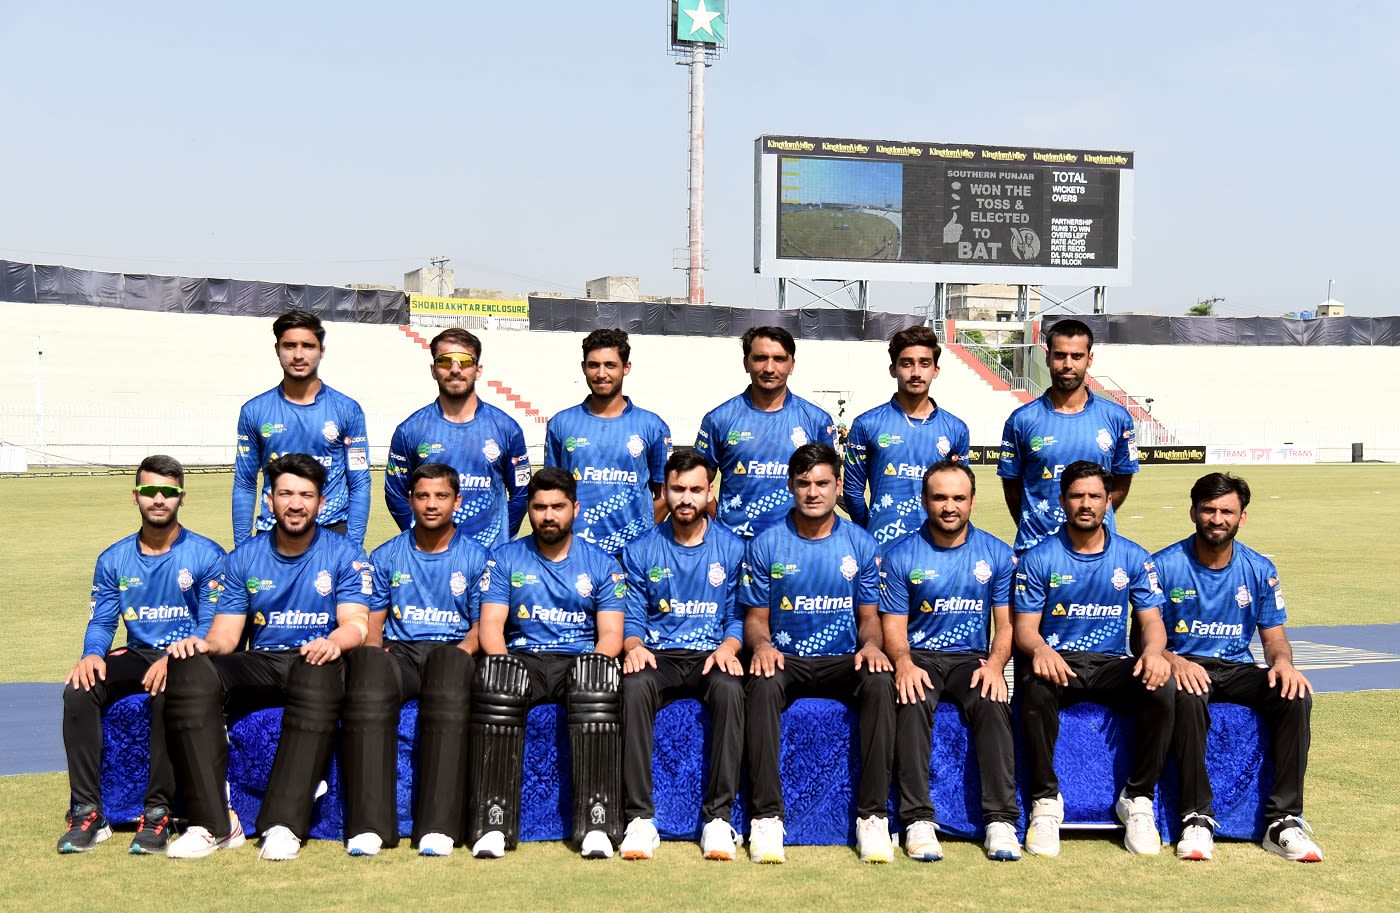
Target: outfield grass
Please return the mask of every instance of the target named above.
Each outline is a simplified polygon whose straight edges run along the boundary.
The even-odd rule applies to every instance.
[[[864,259],[895,260],[899,251],[899,229],[894,222],[882,216],[852,210],[810,209],[783,215],[780,223],[782,235],[781,256],[790,257],[798,256],[821,259]]]

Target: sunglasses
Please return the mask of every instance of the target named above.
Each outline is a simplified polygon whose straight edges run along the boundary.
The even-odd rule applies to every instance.
[[[433,361],[435,367],[449,371],[454,365],[463,368],[469,368],[476,364],[476,357],[469,353],[457,353],[446,353],[436,356]]]
[[[135,494],[142,497],[153,498],[160,495],[168,499],[172,499],[186,492],[183,487],[167,485],[140,485],[132,489]]]

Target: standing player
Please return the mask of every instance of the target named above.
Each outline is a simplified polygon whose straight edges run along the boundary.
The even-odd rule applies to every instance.
[[[226,792],[228,753],[225,718],[264,707],[284,705],[280,738],[257,821],[264,835],[260,858],[273,861],[295,859],[310,823],[315,787],[329,765],[344,689],[341,656],[363,644],[368,632],[367,605],[372,588],[371,573],[361,551],[346,538],[324,531],[313,522],[323,507],[325,472],[320,463],[306,454],[288,454],[267,464],[272,489],[269,498],[276,524],[271,534],[255,536],[229,554],[225,566],[227,584],[206,637],[188,636],[170,647],[166,726],[172,759],[190,825],[166,852],[172,858],[197,858],[244,843],[242,828],[228,807]]]
[[[501,409],[480,400],[474,388],[481,370],[481,342],[474,334],[459,328],[448,328],[429,342],[433,359],[429,370],[437,384],[439,397],[404,420],[394,431],[387,460],[384,489],[387,508],[401,530],[408,529],[412,521],[408,480],[414,469],[426,462],[444,462],[458,471],[462,500],[452,519],[459,530],[489,549],[505,543],[518,532],[525,512],[525,487],[531,474],[523,433],[518,423]]]
[[[1046,362],[1052,376],[1052,385],[1039,398],[1015,410],[1006,422],[998,468],[1005,500],[1018,531],[1013,546],[1019,555],[1055,533],[1066,520],[1060,505],[1058,480],[1066,465],[1085,459],[1108,470],[1112,501],[1105,521],[1108,534],[1116,531],[1112,512],[1125,502],[1133,476],[1139,469],[1133,421],[1125,407],[1091,393],[1084,384],[1092,361],[1093,332],[1083,322],[1073,319],[1056,322],[1046,333]]]
[[[889,402],[858,415],[846,441],[843,501],[852,520],[872,534],[883,546],[920,527],[925,518],[921,486],[926,467],[943,460],[967,460],[970,444],[968,426],[960,419],[939,407],[930,394],[930,384],[938,375],[941,349],[936,334],[925,326],[913,326],[894,333],[889,341],[890,373],[898,388]],[[871,496],[867,507],[867,483]]]
[[[693,450],[674,453],[665,465],[665,502],[671,517],[629,545],[621,559],[628,582],[623,648],[624,778],[628,826],[620,849],[624,859],[650,859],[659,843],[654,817],[652,768],[655,713],[665,704],[684,696],[702,697],[711,717],[710,767],[703,800],[702,853],[711,860],[733,860],[737,837],[729,821],[738,785],[744,738],[743,666],[737,656],[742,646],[743,623],[734,606],[744,542],[707,516],[714,469]]]
[[[1016,683],[1023,698],[1022,722],[1032,806],[1025,846],[1033,855],[1058,856],[1064,804],[1053,764],[1061,706],[1087,699],[1128,709],[1136,716],[1131,773],[1114,806],[1126,828],[1125,846],[1132,854],[1157,855],[1162,844],[1154,821],[1152,796],[1171,740],[1176,690],[1164,652],[1166,637],[1159,609],[1164,601],[1152,560],[1143,547],[1109,532],[1105,524],[1112,477],[1100,464],[1080,460],[1066,467],[1060,478],[1061,505],[1068,519],[1060,531],[1022,557],[1016,573],[1014,632],[1016,645],[1026,661]],[[1143,645],[1136,661],[1129,651],[1128,619],[1130,605]]]
[[[130,849],[131,854],[164,853],[170,834],[175,781],[166,747],[164,716],[167,646],[189,635],[207,632],[222,585],[223,550],[218,544],[181,526],[178,513],[184,501],[182,464],[168,456],[158,455],[145,458],[137,469],[132,499],[141,517],[140,530],[109,547],[98,558],[93,576],[91,614],[84,639],[82,656],[65,678],[63,732],[70,782],[70,807],[66,831],[56,845],[60,854],[85,852],[112,835],[101,809],[99,774],[103,742],[102,712],[116,700],[143,690],[150,695],[149,774],[143,813]],[[127,627],[124,647],[111,649],[119,617]]]
[[[571,533],[578,507],[573,477],[558,467],[544,467],[530,480],[527,491],[531,533],[493,551],[486,572],[479,630],[483,656],[474,690],[471,732],[473,798],[469,812],[469,837],[475,857],[499,858],[518,841],[525,718],[529,708],[545,702],[563,702],[567,706],[574,803],[573,840],[585,858],[610,858],[621,835],[621,717],[617,655],[621,649],[626,582],[615,558]]]
[[[384,845],[397,846],[399,835],[396,797],[397,729],[403,702],[419,698],[413,838],[423,856],[447,856],[462,842],[465,819],[467,724],[481,594],[480,582],[489,554],[470,537],[456,536],[452,516],[460,501],[457,471],[447,464],[432,462],[419,465],[408,478],[414,526],[380,546],[372,555],[374,591],[370,601],[370,630],[365,648],[353,651],[347,661],[348,677],[342,728],[342,768],[345,779],[345,830],[349,856],[376,856]]]
[[[750,858],[755,863],[783,863],[783,800],[779,766],[782,710],[798,697],[819,696],[840,699],[858,712],[862,770],[857,790],[857,843],[861,862],[891,862],[893,855],[886,812],[894,750],[894,685],[891,665],[882,650],[879,598],[879,548],[866,531],[834,514],[839,488],[840,458],[828,444],[805,444],[791,454],[787,482],[796,503],[785,520],[756,537],[747,547],[738,602],[745,614],[745,640],[751,654],[747,692],[747,739],[752,811]]]
[[[703,418],[694,448],[722,474],[716,513],[720,521],[745,540],[782,521],[793,502],[786,480],[788,461],[795,449],[810,442],[833,445],[831,417],[826,411],[788,390],[788,379],[795,366],[795,340],[787,330],[774,326],[753,327],[742,336],[744,366],[752,381],[744,392],[715,408]]]
[[[907,536],[886,552],[881,567],[881,612],[885,651],[894,665],[898,695],[896,747],[901,818],[905,825],[905,848],[909,857],[927,862],[942,859],[929,787],[932,724],[937,703],[941,697],[956,702],[972,727],[981,780],[986,854],[992,860],[1013,861],[1021,858],[1015,828],[1019,815],[1014,774],[1014,753],[1008,693],[1003,671],[1013,649],[1010,598],[1015,562],[1009,546],[970,524],[975,498],[975,477],[965,461],[940,461],[929,467],[923,478],[923,506],[928,518],[915,535]]]
[[[623,393],[623,378],[631,372],[629,334],[616,328],[591,331],[583,341],[582,372],[591,393],[581,404],[559,412],[547,423],[545,465],[564,467],[577,481],[582,529],[577,535],[616,556],[625,545],[655,526],[665,514],[661,494],[665,462],[670,453],[670,429],[657,414],[635,407]]]
[[[241,545],[252,533],[272,530],[275,520],[267,503],[254,521],[258,474],[263,473],[262,497],[267,500],[272,486],[265,467],[280,455],[304,452],[320,462],[326,471],[324,506],[314,522],[347,536],[358,548],[362,546],[368,523],[371,484],[364,414],[357,402],[320,381],[318,371],[324,352],[325,331],[317,315],[294,309],[279,316],[274,323],[275,349],[284,375],[280,385],[246,402],[239,413],[232,502],[234,546]]]
[[[1181,776],[1181,810],[1184,826],[1176,853],[1182,859],[1210,860],[1213,854],[1212,790],[1205,763],[1205,742],[1210,723],[1209,704],[1215,701],[1237,702],[1258,711],[1269,724],[1274,781],[1265,804],[1266,831],[1261,846],[1291,861],[1318,862],[1324,857],[1303,817],[1303,786],[1310,744],[1311,684],[1294,666],[1285,628],[1286,612],[1275,564],[1236,539],[1250,500],[1250,488],[1243,478],[1212,472],[1197,480],[1190,492],[1195,533],[1153,556],[1169,598],[1164,608],[1170,662],[1178,686],[1173,744]],[[1256,628],[1261,638],[1265,667],[1256,666],[1249,643]]]

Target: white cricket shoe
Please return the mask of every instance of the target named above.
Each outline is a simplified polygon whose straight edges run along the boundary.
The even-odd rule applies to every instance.
[[[856,818],[856,839],[860,862],[874,864],[889,863],[893,861],[893,846],[890,837],[888,817],[880,816],[872,816],[865,818]]]
[[[922,820],[910,823],[904,832],[904,845],[907,856],[911,859],[924,862],[940,861],[944,856],[936,831],[936,825],[933,821]]]
[[[782,864],[785,860],[783,841],[785,832],[782,819],[774,816],[752,820],[749,841],[750,858],[753,863],[766,864]]]
[[[1014,826],[1008,822],[996,821],[987,824],[984,842],[984,849],[988,859],[996,861],[1018,861],[1021,857],[1021,850],[1016,835]]]
[[[382,848],[383,842],[380,836],[372,832],[366,832],[354,836],[347,841],[346,850],[349,856],[356,857],[377,856]]]
[[[1176,848],[1176,856],[1182,860],[1208,861],[1213,859],[1213,829],[1218,825],[1211,817],[1198,814],[1191,814],[1184,817],[1182,832]]]
[[[487,831],[480,837],[472,847],[472,855],[477,858],[503,858],[505,854],[505,836],[503,831]],[[447,855],[450,851],[450,839],[440,834],[425,835],[420,841],[420,852],[427,854],[422,848],[427,846],[429,838],[440,837],[447,842],[447,852],[435,852],[431,855]],[[441,845],[435,845],[436,850]]]
[[[1054,858],[1060,854],[1060,826],[1063,820],[1063,795],[1057,794],[1053,797],[1035,800],[1032,806],[1024,848],[1031,854]]]
[[[613,846],[607,834],[601,830],[591,830],[586,832],[580,846],[580,855],[587,859],[609,859],[613,854]]]
[[[222,838],[215,838],[207,828],[197,825],[188,826],[183,833],[168,845],[166,855],[170,858],[202,858],[222,849],[232,849],[241,846],[247,841],[236,812],[228,811],[231,829],[228,835]]]
[[[645,818],[634,818],[627,826],[620,848],[621,855],[624,860],[637,860],[652,859],[660,841],[653,819]]]
[[[1132,855],[1160,855],[1162,841],[1156,826],[1152,800],[1150,796],[1140,796],[1129,799],[1125,791],[1121,791],[1115,804],[1116,815],[1125,828],[1124,846]]]
[[[705,859],[720,861],[733,861],[737,853],[737,847],[743,840],[727,820],[716,818],[707,823],[702,831],[701,848]]]
[[[1312,829],[1301,817],[1289,816],[1278,820],[1270,824],[1261,843],[1264,849],[1277,854],[1290,861],[1303,862],[1321,862],[1324,858],[1322,850],[1311,838]]]
[[[298,858],[301,847],[301,840],[288,828],[281,825],[272,827],[263,833],[262,842],[258,858],[267,861],[288,861]]]

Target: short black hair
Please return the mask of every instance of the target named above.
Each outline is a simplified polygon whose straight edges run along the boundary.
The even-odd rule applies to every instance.
[[[589,333],[582,341],[582,353],[585,360],[590,353],[599,349],[610,348],[616,349],[623,364],[629,363],[631,350],[628,332],[618,329],[598,329]]]
[[[1247,509],[1251,496],[1250,488],[1245,479],[1228,473],[1212,472],[1198,479],[1190,490],[1192,508],[1199,506],[1202,502],[1215,499],[1234,492],[1239,498],[1242,511]]]
[[[180,462],[171,456],[158,454],[149,456],[142,461],[136,470],[136,483],[140,484],[140,477],[142,473],[148,473],[159,476],[176,479],[179,486],[184,487],[184,471]]]
[[[1097,477],[1102,479],[1106,494],[1111,494],[1113,490],[1112,475],[1101,465],[1092,461],[1080,460],[1072,463],[1063,470],[1060,479],[1060,491],[1061,497],[1066,496],[1070,487],[1074,482],[1084,478]]]
[[[817,466],[825,464],[831,467],[833,474],[839,478],[841,473],[841,460],[834,448],[827,444],[814,442],[799,446],[792,454],[788,463],[788,477],[790,481],[798,476],[809,472]]]
[[[408,480],[408,488],[410,493],[421,479],[444,479],[448,481],[453,492],[460,495],[460,484],[459,473],[449,464],[438,462],[427,462],[419,465],[411,473]]]
[[[266,465],[264,473],[270,487],[275,488],[276,482],[281,475],[290,474],[311,482],[316,486],[318,496],[323,493],[326,479],[325,469],[319,461],[305,453],[292,453],[270,460]]]
[[[713,482],[716,472],[715,466],[693,448],[676,449],[667,460],[664,467],[664,474],[667,478],[673,473],[682,474],[701,467],[706,469],[708,478]]]
[[[918,346],[931,348],[935,368],[938,364],[941,353],[941,347],[936,333],[928,327],[923,325],[915,325],[895,332],[890,339],[888,349],[891,365],[896,364],[900,353],[906,348]]]
[[[924,473],[921,491],[926,492],[929,480],[937,473],[955,471],[964,473],[970,481],[972,494],[976,494],[976,477],[970,466],[965,461],[949,459],[942,459],[929,466]]]
[[[1045,343],[1048,348],[1052,340],[1056,337],[1070,338],[1075,337],[1088,337],[1088,350],[1092,351],[1094,340],[1093,332],[1085,322],[1075,319],[1063,319],[1055,322],[1045,333]]]
[[[766,325],[753,327],[746,331],[741,338],[744,358],[748,357],[751,351],[753,342],[756,338],[766,338],[779,343],[790,357],[795,357],[795,341],[791,333],[782,327]]]
[[[436,335],[429,344],[431,354],[436,357],[438,353],[438,346],[443,343],[452,343],[470,349],[478,362],[480,361],[482,348],[479,338],[467,330],[457,327],[450,327]]]
[[[303,329],[310,330],[315,336],[319,345],[324,345],[325,332],[321,319],[316,315],[305,310],[293,309],[282,314],[274,320],[273,329],[274,336],[278,343],[286,332],[293,329]]]
[[[536,471],[527,486],[527,502],[533,499],[534,495],[541,491],[562,491],[570,501],[577,502],[576,482],[572,475],[565,469],[555,466],[546,466]]]

